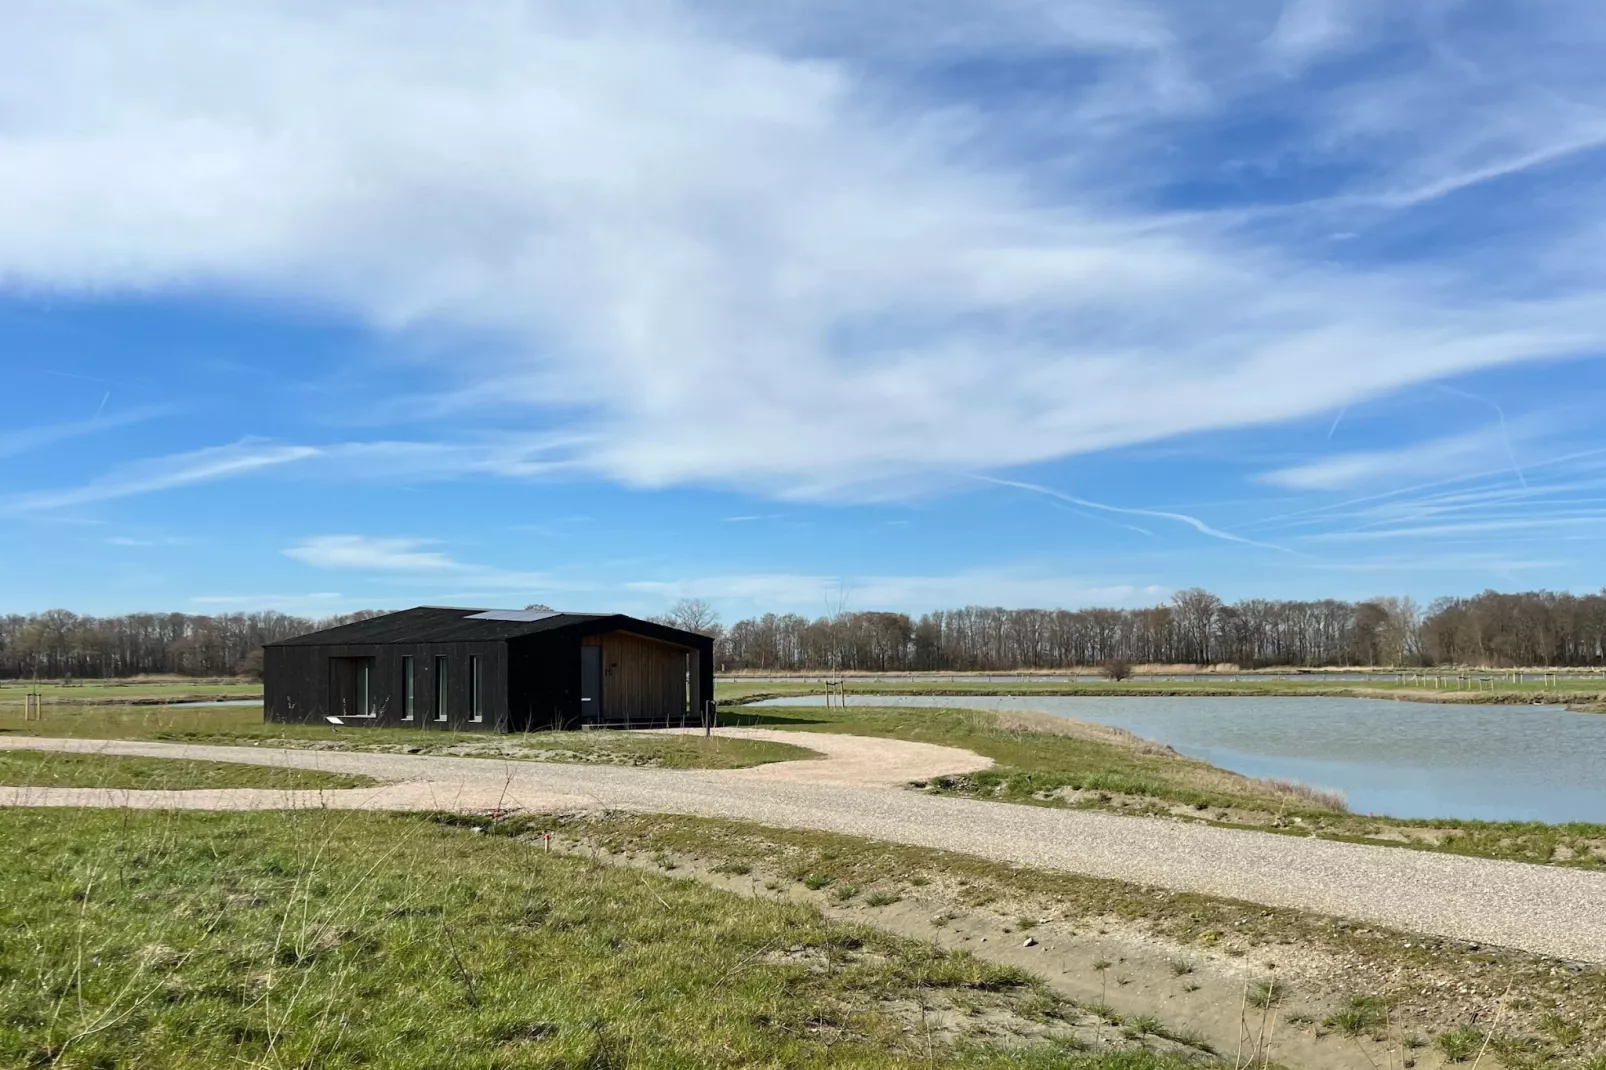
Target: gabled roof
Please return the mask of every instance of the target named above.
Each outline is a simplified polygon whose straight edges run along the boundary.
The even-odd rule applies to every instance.
[[[418,607],[358,621],[268,644],[272,646],[499,641],[537,633],[574,627],[613,618],[622,626],[640,624],[656,631],[662,627],[616,614],[555,613],[535,611],[503,611],[456,607]]]

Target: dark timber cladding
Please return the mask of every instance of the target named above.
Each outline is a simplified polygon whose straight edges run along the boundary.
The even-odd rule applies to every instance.
[[[321,723],[334,716],[346,724],[457,730],[517,731],[700,723],[705,704],[713,699],[712,638],[621,615],[419,607],[268,644],[264,648],[265,718],[272,723]]]

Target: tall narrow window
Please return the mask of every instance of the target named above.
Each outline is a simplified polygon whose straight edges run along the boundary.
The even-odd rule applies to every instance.
[[[370,717],[373,713],[371,698],[370,681],[371,659],[358,659],[356,670],[356,715],[360,717]]]
[[[481,677],[481,670],[482,658],[477,655],[471,655],[469,661],[470,712],[472,721],[476,723],[483,722],[483,693]]]
[[[413,669],[414,661],[413,656],[402,656],[401,661],[401,704],[402,710],[400,719],[405,722],[413,722],[415,714],[414,681]]]
[[[435,659],[435,721],[444,722],[448,720],[449,681],[448,676],[448,657],[438,655]]]

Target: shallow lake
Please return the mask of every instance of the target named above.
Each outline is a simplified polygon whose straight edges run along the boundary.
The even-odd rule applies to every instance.
[[[1109,682],[1098,669],[1086,669],[1082,671],[1054,674],[1020,673],[976,674],[920,673],[849,675],[846,679],[850,688],[859,681],[881,685],[914,682],[958,685],[1048,683],[1067,683],[1088,684]],[[1405,674],[1390,672],[1348,672],[1325,670],[1320,672],[1254,673],[1169,673],[1145,674],[1135,679],[1147,682],[1157,681],[1203,683],[1304,681],[1314,683],[1334,682],[1399,681]],[[717,675],[716,679],[723,683],[817,683],[842,679],[839,675],[802,674],[770,675],[744,673],[737,675]],[[1524,679],[1543,680],[1539,674],[1528,674]],[[1447,674],[1448,678],[1455,679],[1455,674]]]
[[[1251,776],[1287,779],[1343,791],[1353,812],[1419,818],[1606,822],[1606,715],[1569,713],[1561,706],[1450,705],[1343,698],[1197,697],[1094,698],[1054,696],[964,698],[881,695],[863,698],[859,705],[1031,710],[1122,728],[1223,768]],[[763,706],[822,705],[823,697],[768,700]]]

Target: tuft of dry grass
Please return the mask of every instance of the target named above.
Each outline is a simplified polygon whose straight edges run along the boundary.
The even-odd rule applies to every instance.
[[[1270,778],[1253,780],[1270,794],[1287,799],[1291,802],[1302,806],[1338,812],[1348,812],[1347,797],[1340,791],[1308,785],[1301,782]]]

